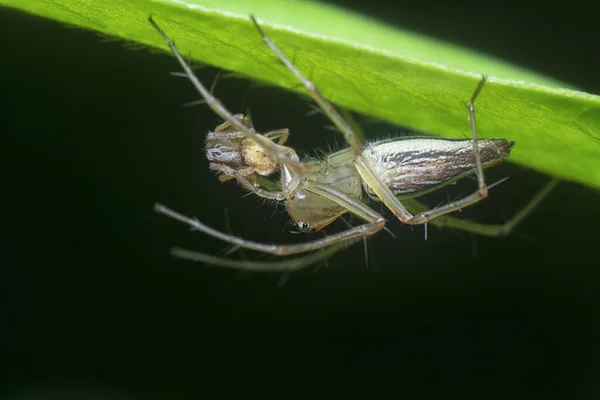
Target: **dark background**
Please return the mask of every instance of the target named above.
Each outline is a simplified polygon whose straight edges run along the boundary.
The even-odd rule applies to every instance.
[[[204,133],[220,121],[205,107],[183,108],[179,105],[197,98],[188,82],[167,73],[180,70],[173,58],[102,40],[97,34],[0,8],[0,76],[4,218],[1,290],[7,318],[3,325],[6,395],[11,398],[42,398],[48,392],[59,398],[184,398],[206,394],[240,397],[255,393],[280,397],[353,394],[434,397],[444,396],[589,398],[599,393],[597,379],[600,369],[598,302],[599,278],[597,241],[599,192],[565,181],[509,239],[486,238],[429,227],[429,241],[423,241],[423,227],[412,228],[390,221],[396,240],[384,232],[369,240],[370,269],[366,269],[362,245],[330,259],[328,269],[295,273],[280,287],[279,276],[242,274],[173,259],[167,253],[172,244],[217,255],[229,247],[151,211],[156,200],[222,230],[227,230],[224,211],[227,207],[233,233],[259,241],[296,242],[281,206],[277,213],[231,183],[221,185],[208,170],[202,151]],[[572,2],[542,16],[535,5],[508,4],[495,8],[459,3],[451,7],[425,2],[404,6],[371,2],[352,6],[397,25],[470,46],[547,74],[593,93],[600,92],[596,63],[592,59],[598,49],[593,9]],[[290,127],[293,147],[308,151],[339,139],[325,128],[322,116],[305,117],[309,102],[279,89],[260,87],[239,79],[221,79],[215,93],[235,112],[250,108],[259,130]],[[463,214],[496,223],[523,206],[549,178],[508,163],[487,174],[490,183],[509,175],[509,181],[492,190],[490,200]],[[432,205],[475,187],[470,182],[426,199]],[[377,124],[364,124],[370,138],[397,132],[400,128]],[[201,80],[210,84],[217,71],[208,67],[197,71]]]

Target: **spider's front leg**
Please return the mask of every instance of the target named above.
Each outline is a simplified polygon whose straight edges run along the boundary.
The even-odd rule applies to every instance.
[[[225,121],[229,123],[256,143],[262,146],[265,152],[279,163],[287,165],[290,169],[296,173],[301,174],[305,172],[303,163],[290,157],[287,153],[282,151],[277,145],[267,138],[257,133],[237,118],[206,88],[195,75],[190,66],[182,56],[172,40],[158,25],[151,16],[147,19],[151,24],[163,38],[173,53],[187,76],[211,109]]]
[[[280,60],[296,77],[302,84],[312,98],[321,108],[325,114],[343,135],[346,141],[352,149],[355,156],[358,156],[362,150],[362,141],[360,136],[353,130],[351,126],[329,101],[328,102],[318,89],[283,53],[270,39],[264,32],[254,17],[255,16],[249,16],[262,37],[263,41],[273,52]]]

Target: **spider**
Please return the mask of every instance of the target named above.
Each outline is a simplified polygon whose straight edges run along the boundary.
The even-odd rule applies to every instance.
[[[384,228],[386,219],[364,202],[368,198],[380,201],[403,223],[411,225],[430,223],[440,226],[448,226],[488,236],[505,236],[533,210],[559,182],[552,179],[524,208],[502,225],[487,225],[452,217],[448,214],[479,202],[489,196],[483,170],[498,164],[510,155],[514,142],[503,139],[478,139],[474,105],[487,79],[483,75],[467,104],[472,139],[404,138],[364,143],[348,122],[305,76],[296,68],[265,34],[254,17],[250,17],[263,41],[302,84],[308,93],[343,135],[349,147],[316,160],[302,161],[293,148],[284,145],[290,133],[285,129],[262,135],[255,132],[249,118],[239,114],[233,115],[197,78],[172,41],[150,16],[149,21],[165,40],[188,77],[211,109],[226,122],[207,135],[207,154],[212,169],[218,172],[220,181],[235,179],[246,189],[262,198],[285,202],[287,211],[300,231],[318,231],[349,212],[365,222],[326,237],[301,243],[280,245],[258,243],[221,232],[158,204],[154,207],[156,211],[183,222],[204,233],[240,247],[281,256],[312,252],[301,257],[263,262],[232,260],[176,248],[171,251],[175,256],[231,268],[264,271],[287,271],[300,269],[324,259],[365,237],[373,235]],[[429,210],[414,199],[474,173],[477,179],[477,191],[463,198]],[[281,175],[278,183],[267,178],[277,171]]]

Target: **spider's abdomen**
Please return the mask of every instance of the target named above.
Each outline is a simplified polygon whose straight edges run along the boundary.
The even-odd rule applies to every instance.
[[[370,143],[363,151],[361,157],[369,162],[374,169],[376,174],[397,196],[404,197],[418,196],[439,187],[457,180],[473,172],[475,167],[475,160],[473,150],[473,144],[471,140],[458,140],[419,138]],[[514,142],[509,142],[504,139],[479,139],[478,144],[482,165],[485,168],[498,164],[509,155]],[[366,187],[368,194],[373,195],[371,189]]]

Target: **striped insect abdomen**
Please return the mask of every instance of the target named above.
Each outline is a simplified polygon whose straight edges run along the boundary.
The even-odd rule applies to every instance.
[[[458,140],[419,138],[370,143],[365,148],[361,156],[369,162],[374,169],[376,174],[397,196],[406,197],[416,196],[452,182],[474,172],[475,162],[472,140]],[[478,145],[483,168],[490,167],[499,163],[509,155],[514,142],[503,139],[478,139]],[[367,187],[367,192],[372,195],[371,191]]]

